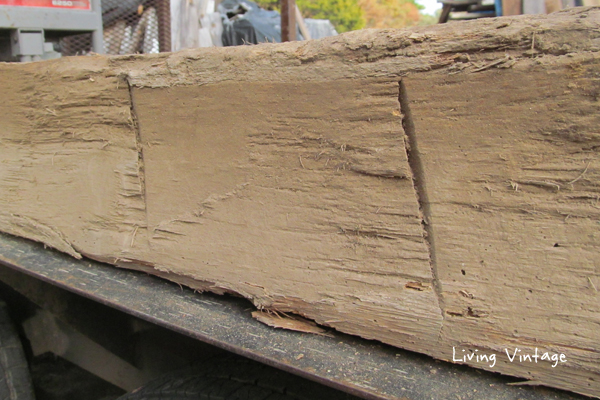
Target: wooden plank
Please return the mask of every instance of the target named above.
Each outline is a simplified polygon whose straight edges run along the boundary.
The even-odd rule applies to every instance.
[[[522,10],[522,1],[520,0],[502,0],[502,15],[505,16],[510,16],[519,15],[523,13]]]
[[[448,20],[450,13],[452,9],[452,6],[453,5],[444,3],[440,15],[438,22],[439,23],[444,23],[448,22]]]
[[[545,8],[547,13],[551,13],[556,12],[562,9],[563,5],[562,0],[545,0]]]
[[[296,5],[295,0],[280,0],[281,16],[281,42],[295,41],[297,39],[296,16]]]
[[[304,38],[304,40],[311,40],[312,38],[303,18],[300,10],[298,6],[296,4],[295,7],[295,16],[298,27]]]
[[[600,10],[582,9],[546,16],[532,16],[439,25],[407,31],[362,31],[316,41],[222,49],[198,49],[167,55],[104,58],[99,56],[20,65],[0,65],[0,86],[7,99],[0,107],[6,117],[0,129],[0,230],[44,242],[67,253],[149,272],[201,290],[242,295],[261,308],[294,313],[339,330],[449,360],[529,379],[534,384],[544,384],[590,395],[600,394],[599,300],[598,179],[600,171],[598,156],[598,30]],[[520,361],[519,355],[536,351],[565,357],[567,361]],[[478,352],[496,360],[463,357]]]

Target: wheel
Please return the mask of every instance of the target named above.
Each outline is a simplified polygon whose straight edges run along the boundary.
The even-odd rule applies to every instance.
[[[20,339],[13,325],[8,312],[8,305],[4,302],[0,300],[0,400],[34,400],[35,398],[31,379],[27,362],[23,350]]]
[[[199,366],[186,370],[169,374],[155,380],[131,393],[124,395],[117,400],[257,400],[351,400],[357,398],[313,382],[308,381],[285,372],[235,355],[217,358],[203,361]]]

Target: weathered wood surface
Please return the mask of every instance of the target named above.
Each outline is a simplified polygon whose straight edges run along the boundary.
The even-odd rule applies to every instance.
[[[76,257],[85,256],[127,268],[140,269],[205,291],[238,293],[263,308],[295,313],[339,330],[449,360],[471,352],[497,356],[496,365],[473,358],[468,365],[526,378],[532,382],[599,396],[600,385],[600,9],[577,9],[546,16],[493,19],[406,30],[366,30],[316,41],[222,49],[190,50],[168,55],[70,58],[31,64],[0,65],[0,113],[0,230],[43,242]],[[504,349],[532,354],[537,346],[539,353],[566,354],[566,363],[509,361]]]

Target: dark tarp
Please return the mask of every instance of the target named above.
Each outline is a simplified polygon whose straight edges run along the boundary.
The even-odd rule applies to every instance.
[[[223,20],[223,33],[222,38],[224,46],[231,46],[249,44],[255,44],[269,42],[281,42],[281,20],[280,13],[276,11],[271,11],[260,8],[257,4],[251,1],[239,0],[225,0],[218,5],[220,14],[228,16]],[[298,31],[298,39],[303,39]]]

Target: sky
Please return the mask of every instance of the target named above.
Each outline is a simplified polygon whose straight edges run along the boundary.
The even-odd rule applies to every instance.
[[[437,0],[416,0],[417,3],[425,7],[425,9],[421,11],[425,14],[427,14],[434,15],[434,14],[436,10],[441,8],[441,3],[438,3]]]

